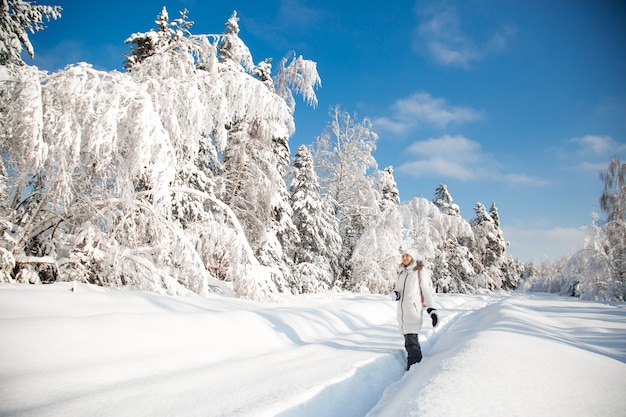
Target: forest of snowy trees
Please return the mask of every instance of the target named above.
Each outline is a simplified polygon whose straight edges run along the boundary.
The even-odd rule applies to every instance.
[[[599,200],[601,209],[606,215],[606,219],[602,221],[598,213],[592,213],[592,223],[587,229],[583,248],[573,254],[568,255],[559,260],[545,261],[538,265],[526,264],[520,287],[525,290],[567,294],[585,299],[626,301],[626,163],[621,162],[616,155],[609,162],[606,173],[599,175],[604,187]]]
[[[297,94],[309,105],[317,105],[316,89],[321,83],[315,63],[290,51],[274,68],[269,58],[256,63],[239,34],[238,18],[234,11],[221,34],[195,35],[185,10],[171,20],[165,7],[157,17],[155,30],[129,35],[124,72],[96,70],[82,62],[51,74],[24,63],[21,53],[34,54],[27,33],[43,29],[44,20],[60,18],[60,7],[34,5],[22,0],[1,0],[0,21],[0,179],[0,282],[44,283],[74,280],[108,286],[123,286],[174,294],[186,289],[200,294],[233,292],[242,297],[263,300],[278,292],[307,293],[335,290],[381,293],[391,289],[401,249],[415,246],[433,272],[433,283],[438,292],[474,292],[540,287],[554,277],[547,266],[524,265],[507,254],[497,207],[476,203],[474,220],[464,220],[445,184],[435,189],[433,201],[417,198],[402,203],[391,166],[380,170],[373,155],[378,137],[368,118],[361,119],[338,106],[332,108],[326,129],[308,146],[300,146],[293,156],[288,142],[295,129],[294,114]],[[560,268],[560,289],[568,284],[576,295],[589,295],[623,300],[625,276],[624,235],[624,165],[617,161],[604,178],[607,224],[594,224],[588,247]],[[611,288],[600,294],[597,285],[587,284],[581,269],[600,254],[608,271],[602,284]]]

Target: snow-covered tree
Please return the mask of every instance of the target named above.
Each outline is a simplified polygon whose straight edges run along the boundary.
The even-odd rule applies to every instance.
[[[361,120],[336,106],[331,112],[331,120],[324,131],[316,140],[313,153],[316,166],[320,174],[320,181],[323,191],[333,202],[333,211],[338,219],[343,246],[342,265],[344,278],[350,276],[349,261],[358,240],[372,223],[379,211],[378,203],[380,199],[375,182],[377,164],[373,154],[378,136],[371,128],[371,121],[367,118]]]
[[[155,20],[158,29],[142,33],[134,33],[124,42],[132,45],[130,53],[126,55],[125,68],[128,69],[142,62],[147,58],[156,54],[165,53],[168,49],[181,48],[188,44],[188,37],[191,35],[189,29],[194,23],[186,20],[188,12],[186,9],[179,13],[181,17],[170,22],[168,13],[165,6]]]
[[[314,169],[312,156],[307,146],[301,145],[295,156],[293,170],[293,177],[290,189],[293,212],[293,219],[300,237],[300,243],[294,250],[293,256],[295,268],[292,288],[297,292],[314,292],[331,288],[334,282],[334,278],[338,273],[338,262],[341,249],[341,240],[338,230],[337,220],[332,212],[327,199],[322,198],[318,178]]]
[[[395,281],[395,272],[398,261],[398,252],[402,245],[402,238],[404,234],[403,223],[399,206],[400,202],[399,193],[393,174],[393,168],[388,166],[385,170],[377,172],[377,185],[379,194],[382,198],[379,202],[380,211],[375,215],[367,228],[357,242],[350,261],[351,274],[347,287],[353,290],[360,292],[377,293],[386,292],[391,289]]]
[[[283,58],[279,64],[277,75],[273,78],[274,87],[274,91],[285,100],[292,112],[295,110],[295,104],[294,93],[301,94],[306,103],[312,106],[317,106],[317,97],[315,93],[315,88],[321,86],[321,80],[317,71],[317,64],[313,61],[303,59],[301,55],[296,58],[295,52],[292,51]]]
[[[378,185],[379,191],[382,195],[382,199],[380,203],[381,207],[381,210],[385,210],[388,205],[398,205],[400,202],[400,197],[398,188],[393,173],[393,167],[390,166],[381,171],[378,172]]]
[[[601,173],[600,177],[603,182],[604,188],[600,198],[600,206],[606,215],[606,222],[602,224],[597,213],[592,213],[592,224],[587,230],[583,249],[573,254],[567,262],[563,270],[563,277],[564,283],[561,289],[561,293],[566,293],[586,299],[624,301],[626,297],[626,190],[626,164],[622,164],[617,157],[613,157],[610,162],[606,173]]]
[[[474,209],[476,217],[472,222],[472,227],[474,234],[474,239],[472,251],[477,260],[479,261],[482,267],[478,272],[481,275],[478,286],[489,289],[502,288],[503,274],[502,267],[505,260],[506,243],[501,230],[496,222],[491,215],[486,209],[482,203],[477,202]],[[494,202],[490,211],[497,214],[497,209]]]
[[[218,56],[221,62],[231,62],[242,67],[247,71],[253,70],[254,66],[252,56],[249,49],[239,36],[240,29],[238,23],[239,19],[236,11],[233,11],[232,15],[225,24],[225,29],[218,45]]]
[[[362,293],[386,293],[393,288],[396,277],[396,270],[398,265],[403,244],[402,238],[406,235],[405,225],[403,221],[401,207],[397,205],[390,204],[376,216],[375,220],[365,231],[356,243],[350,262],[351,274],[346,284],[349,289]]]
[[[29,38],[28,32],[33,34],[38,31],[45,29],[44,20],[56,19],[61,17],[61,12],[62,8],[59,6],[37,5],[32,2],[21,0],[0,0],[0,65],[6,65],[11,64],[24,65],[21,55],[24,48],[32,59],[35,55],[34,50]]]
[[[518,288],[523,291],[556,293],[561,292],[566,282],[562,274],[569,257],[565,257],[557,260],[553,260],[543,259],[538,265],[531,263],[525,265],[524,271],[521,275],[521,280]],[[570,288],[570,295],[573,295]]]
[[[606,173],[601,174],[601,178],[604,184],[604,189],[600,199],[600,206],[607,216],[607,222],[604,228],[606,236],[607,244],[605,249],[615,273],[615,280],[620,289],[616,289],[616,293],[613,297],[624,300],[626,297],[626,163],[621,163],[617,155],[611,159]]]
[[[168,211],[167,186],[173,175],[171,166],[172,149],[151,104],[150,97],[124,74],[98,72],[86,65],[78,65],[45,78],[38,101],[43,109],[41,132],[46,151],[40,166],[21,166],[11,178],[21,183],[11,183],[16,207],[30,207],[27,214],[11,232],[15,244],[12,249],[18,264],[17,280],[30,280],[33,270],[50,264],[67,277],[102,283],[116,282],[137,285],[139,276],[149,289],[170,286],[170,278],[155,274],[154,259],[141,255],[148,248],[137,246],[149,241],[158,246],[157,242],[168,239],[162,246],[169,246],[176,237],[156,230],[154,222],[138,220],[162,218]],[[139,183],[152,190],[149,198],[134,198]],[[32,187],[29,195],[16,192]],[[12,140],[19,142],[24,138],[13,134]],[[78,238],[88,234],[91,239]],[[23,111],[33,105],[24,105]],[[36,180],[35,186],[28,178]]]
[[[286,102],[284,97],[274,92],[272,88],[268,88],[268,75],[264,72],[259,76],[259,66],[255,68],[250,64],[252,60],[248,50],[239,37],[238,19],[235,12],[227,23],[225,31],[218,44],[218,56],[223,66],[220,72],[228,102],[227,145],[223,151],[224,161],[222,199],[231,207],[243,224],[250,242],[262,264],[275,266],[280,273],[274,276],[274,281],[279,289],[288,286],[290,267],[289,250],[297,241],[297,233],[292,221],[284,175],[289,162],[288,139],[294,132],[293,107]]]
[[[405,224],[406,234],[403,238],[403,247],[413,247],[417,249],[426,262],[430,262],[436,257],[437,253],[440,249],[450,237],[454,237],[457,242],[471,240],[473,235],[472,229],[469,223],[460,217],[445,215],[432,202],[422,198],[415,198],[400,207],[403,213],[403,220]]]
[[[144,37],[162,36],[163,45],[133,61],[127,73],[97,71],[84,63],[47,76],[25,65],[18,73],[22,78],[1,71],[0,104],[2,111],[3,186],[0,191],[12,198],[2,206],[2,279],[32,282],[44,279],[75,279],[106,285],[127,285],[157,291],[177,292],[184,288],[203,294],[211,290],[228,291],[220,280],[230,281],[241,296],[260,299],[277,290],[275,279],[283,274],[275,259],[285,260],[280,251],[296,233],[292,224],[288,193],[282,176],[290,158],[287,140],[293,129],[293,115],[284,100],[237,63],[217,60],[220,35],[193,36],[185,30],[190,27],[183,12],[180,21],[169,23],[165,8],[157,19],[158,30]],[[230,174],[222,164],[224,155],[252,156],[261,187],[247,178],[238,191],[263,202],[267,215],[254,249],[250,244],[250,229],[222,199]],[[242,132],[242,149],[236,150],[237,142],[230,143],[233,130]],[[258,258],[270,252],[280,254],[267,265],[261,265]]]
[[[435,196],[432,202],[441,210],[443,214],[455,216],[460,216],[460,210],[459,206],[453,203],[453,199],[448,190],[446,184],[440,184],[435,192]]]
[[[432,269],[433,269],[432,278],[434,287],[437,292],[450,293],[472,293],[477,290],[473,285],[475,274],[473,256],[467,247],[459,244],[455,236],[449,235],[444,243],[438,246]]]

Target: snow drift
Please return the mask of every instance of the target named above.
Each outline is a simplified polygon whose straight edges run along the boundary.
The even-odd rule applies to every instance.
[[[50,285],[0,285],[0,353],[0,416],[275,416],[532,416],[623,416],[626,400],[623,395],[626,378],[626,305],[622,303],[601,303],[544,295],[437,295],[442,325],[434,330],[427,322],[420,337],[425,355],[424,361],[405,373],[403,340],[396,326],[394,303],[381,296],[331,294],[280,298],[276,303],[266,304],[218,296],[166,296],[143,292],[129,292],[83,284],[59,283]]]

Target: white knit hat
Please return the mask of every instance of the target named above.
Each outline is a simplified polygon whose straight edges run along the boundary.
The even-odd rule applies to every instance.
[[[408,254],[412,257],[413,261],[418,261],[419,259],[419,254],[416,248],[408,248],[410,249],[405,249],[403,252],[403,254]]]

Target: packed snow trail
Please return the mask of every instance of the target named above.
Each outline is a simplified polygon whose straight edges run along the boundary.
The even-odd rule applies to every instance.
[[[626,303],[596,303],[548,295],[514,294],[473,313],[461,315],[439,339],[416,370],[411,369],[404,378],[388,387],[381,400],[366,417],[435,416],[439,417],[530,416],[607,416],[623,417],[626,409]]]

